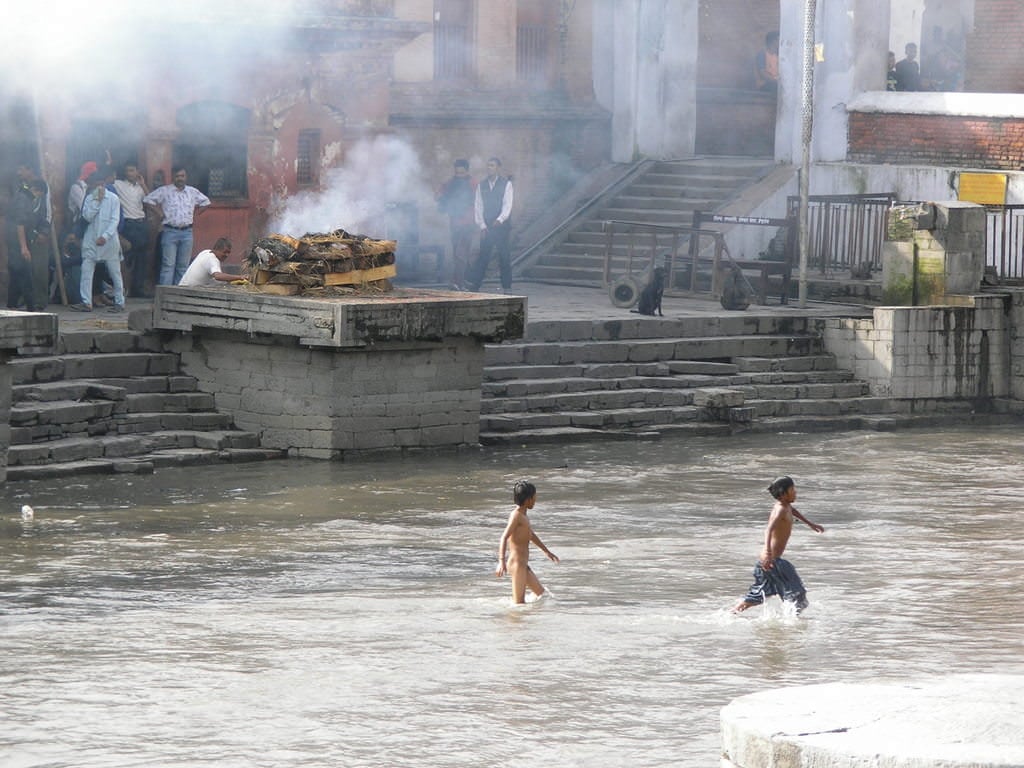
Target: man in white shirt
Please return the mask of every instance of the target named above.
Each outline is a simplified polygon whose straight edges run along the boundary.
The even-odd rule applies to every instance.
[[[241,279],[241,276],[221,271],[222,262],[228,258],[232,250],[231,241],[225,237],[220,237],[210,249],[202,251],[194,258],[178,284],[184,287],[205,287],[217,285],[218,282],[230,282]]]
[[[150,268],[148,256],[149,232],[143,201],[148,190],[134,163],[125,163],[123,170],[123,178],[115,180],[114,187],[122,208],[123,218],[121,234],[130,245],[124,254],[126,265],[131,272],[130,289],[130,296],[139,297],[144,295],[146,279],[149,275]]]

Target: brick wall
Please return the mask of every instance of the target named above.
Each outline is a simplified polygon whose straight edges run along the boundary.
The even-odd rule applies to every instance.
[[[973,92],[1024,92],[1024,56],[1020,42],[1024,37],[1024,0],[976,0],[974,12],[975,30],[967,37],[965,79],[965,90]]]
[[[1024,118],[986,118],[944,115],[861,113],[850,113],[848,158],[852,162],[957,166],[986,169],[1017,170],[1024,168]]]

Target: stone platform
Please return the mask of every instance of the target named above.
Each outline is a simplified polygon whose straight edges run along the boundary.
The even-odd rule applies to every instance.
[[[526,306],[523,297],[466,293],[426,289],[399,289],[391,292],[322,298],[269,295],[236,287],[186,288],[176,286],[159,288],[152,307],[152,327],[159,330],[191,331],[202,328],[238,331],[251,336],[262,335],[293,338],[302,346],[332,348],[362,348],[386,343],[433,342],[452,337],[469,337],[485,342],[498,342],[522,337],[526,323]]]
[[[1024,696],[1024,675],[973,674],[935,677],[917,681],[851,684],[841,683],[788,688],[744,696],[724,707],[721,713],[723,768],[1007,768],[1024,766],[1024,717],[1020,711]]]
[[[485,344],[523,337],[526,324],[526,303],[523,297],[420,289],[324,298],[274,296],[229,286],[206,288],[160,287],[153,305],[149,328],[166,333],[165,348],[180,355],[182,370],[199,381],[200,389],[213,395],[219,412],[230,414],[237,427],[259,435],[261,446],[308,458],[343,459],[369,454],[476,446],[479,440],[480,398]]]

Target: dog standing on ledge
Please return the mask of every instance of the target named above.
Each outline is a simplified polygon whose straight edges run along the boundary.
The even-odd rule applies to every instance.
[[[663,316],[662,307],[662,299],[664,291],[666,271],[664,267],[655,267],[652,272],[649,280],[639,296],[638,308],[634,311],[640,314],[652,316],[657,312],[657,316]]]

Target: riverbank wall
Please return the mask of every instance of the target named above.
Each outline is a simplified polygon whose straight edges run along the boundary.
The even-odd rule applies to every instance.
[[[1007,289],[995,292],[946,298],[949,303],[938,306],[875,307],[870,318],[828,318],[818,322],[826,347],[836,357],[838,366],[852,371],[856,377],[867,382],[875,396],[909,399],[955,399],[976,401],[980,408],[1021,411],[1024,402],[1024,289]]]

